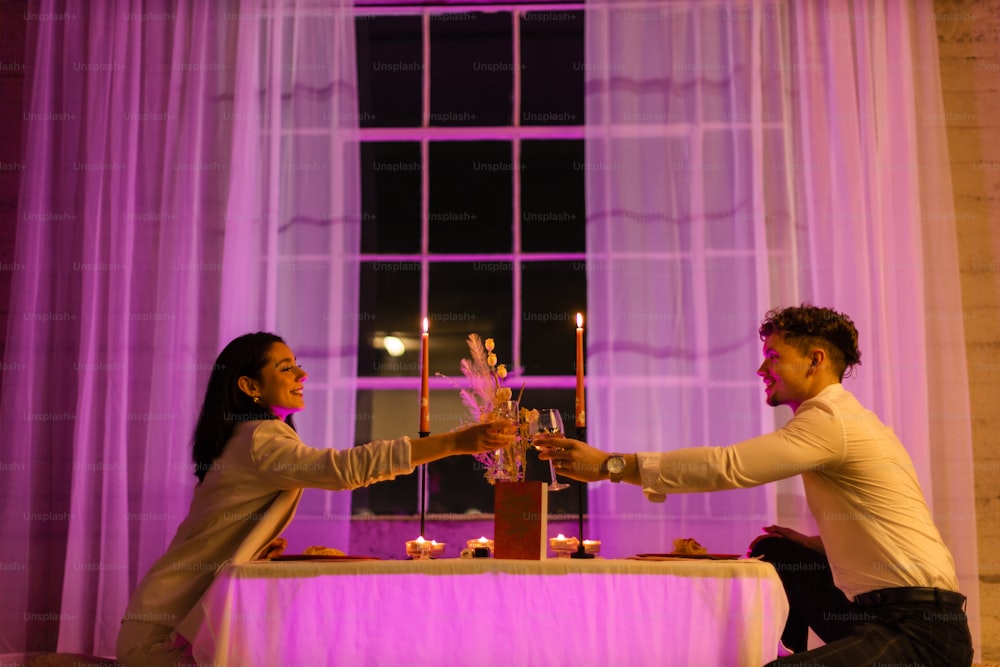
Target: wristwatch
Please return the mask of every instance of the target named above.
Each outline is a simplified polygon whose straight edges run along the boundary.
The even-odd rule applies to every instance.
[[[610,481],[614,483],[619,483],[621,481],[626,469],[626,465],[625,458],[619,454],[613,454],[605,461],[605,467],[609,474]]]

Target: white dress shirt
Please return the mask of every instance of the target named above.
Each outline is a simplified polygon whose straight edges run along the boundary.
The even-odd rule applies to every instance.
[[[791,420],[777,431],[725,447],[692,447],[665,453],[647,453],[637,455],[643,489],[649,499],[661,503],[667,494],[751,487],[801,474],[809,506],[819,528],[836,585],[850,598],[863,592],[890,587],[932,587],[955,591],[959,589],[953,560],[934,523],[918,483],[912,460],[895,434],[839,383],[824,388],[816,397],[803,402]]]

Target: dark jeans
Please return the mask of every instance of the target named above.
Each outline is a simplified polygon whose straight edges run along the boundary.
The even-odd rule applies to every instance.
[[[791,610],[781,640],[795,655],[773,661],[768,665],[814,665],[818,667],[862,667],[866,665],[904,664],[913,667],[968,667],[972,662],[971,636],[964,610],[956,605],[929,603],[910,603],[863,606],[850,600],[834,586],[828,562],[824,555],[783,538],[777,537],[760,540],[750,554],[773,564],[784,586]],[[827,644],[811,651],[805,651],[809,627]]]

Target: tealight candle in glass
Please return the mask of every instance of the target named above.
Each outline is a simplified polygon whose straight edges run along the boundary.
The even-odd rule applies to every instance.
[[[467,540],[467,548],[471,550],[474,558],[488,558],[492,555],[494,547],[494,541],[483,536],[477,539]]]
[[[472,539],[467,541],[467,547],[471,549],[480,548],[488,548],[491,553],[494,548],[494,541],[483,536],[477,539]]]
[[[561,534],[557,536],[549,540],[551,549],[555,552],[557,558],[569,558],[572,553],[576,551],[580,541],[575,537],[568,538]]]
[[[589,554],[595,555],[599,554],[601,546],[601,540],[588,540],[586,539],[583,541],[584,551]]]
[[[414,540],[410,540],[406,542],[406,555],[415,560],[431,559],[433,548],[431,541],[427,541],[421,536]]]

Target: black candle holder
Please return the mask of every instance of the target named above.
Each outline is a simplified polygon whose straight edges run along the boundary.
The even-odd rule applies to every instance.
[[[419,523],[419,534],[422,538],[425,534],[426,501],[427,479],[427,465],[424,464],[417,467],[418,483],[418,501]],[[430,435],[430,431],[418,431],[419,438],[425,438]]]
[[[574,559],[594,559],[594,554],[587,553],[584,544],[585,539],[584,532],[584,497],[586,486],[586,482],[578,482],[578,519],[579,541],[577,549],[570,557]],[[576,439],[586,443],[586,426],[576,426]]]

